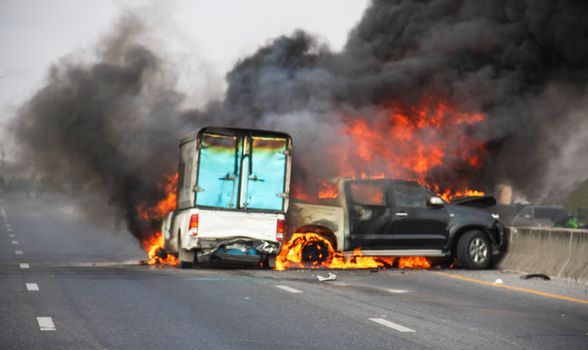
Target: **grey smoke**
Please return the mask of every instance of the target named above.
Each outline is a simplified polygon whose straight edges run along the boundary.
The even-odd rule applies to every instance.
[[[183,96],[174,90],[174,77],[165,64],[153,51],[140,43],[141,35],[145,30],[141,21],[129,15],[121,20],[115,34],[106,38],[97,49],[97,63],[78,62],[75,57],[65,58],[51,68],[46,86],[40,90],[21,108],[13,125],[15,138],[21,145],[20,160],[34,166],[37,172],[58,180],[78,185],[77,190],[87,189],[102,193],[125,217],[128,228],[138,239],[142,240],[158,228],[157,222],[141,220],[137,212],[139,203],[145,203],[148,207],[165,195],[155,184],[162,181],[162,175],[171,173],[175,166],[178,130],[192,127],[179,116],[178,106],[183,100]]]
[[[22,107],[12,127],[25,158],[34,159],[37,169],[58,178],[79,181],[107,194],[112,202],[126,214],[130,230],[140,239],[151,233],[157,223],[140,221],[135,210],[140,202],[153,203],[164,195],[155,185],[176,168],[178,138],[191,130],[208,125],[266,128],[289,132],[294,137],[295,153],[294,181],[311,192],[324,180],[338,175],[337,163],[327,151],[334,147],[348,147],[350,139],[343,131],[349,115],[373,120],[390,99],[409,106],[432,94],[448,100],[460,111],[486,113],[487,121],[458,131],[484,141],[490,152],[479,172],[449,160],[429,173],[429,181],[443,186],[454,186],[457,179],[491,191],[496,183],[508,183],[531,200],[554,200],[560,198],[575,183],[587,177],[588,123],[587,113],[588,51],[588,3],[581,1],[516,1],[512,0],[478,1],[439,0],[429,1],[380,1],[372,3],[351,33],[343,50],[335,53],[311,35],[301,31],[276,39],[250,56],[240,60],[226,77],[228,85],[225,98],[200,109],[184,110],[185,97],[175,89],[174,72],[166,62],[164,53],[142,43],[140,34],[149,30],[135,17],[125,16],[110,37],[100,44],[95,62],[64,59],[53,67],[46,85]],[[376,157],[371,171],[380,169],[385,159]],[[395,144],[381,144],[381,149],[394,149]]]

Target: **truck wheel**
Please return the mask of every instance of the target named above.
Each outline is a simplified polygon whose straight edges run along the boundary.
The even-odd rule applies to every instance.
[[[331,262],[333,257],[330,251],[328,246],[325,242],[321,241],[308,241],[303,245],[301,252],[301,260],[304,262],[308,262],[314,265],[327,264]]]
[[[275,267],[276,256],[274,255],[267,255],[261,260],[260,264],[263,269],[266,269],[273,270]]]
[[[485,269],[489,267],[491,262],[491,246],[489,238],[485,233],[475,230],[477,231],[469,231],[464,233],[459,239],[457,247],[457,260],[460,267],[470,269]]]
[[[182,247],[181,242],[181,235],[179,232],[178,237],[178,253],[179,267],[182,269],[188,268],[192,268],[194,266],[194,262],[195,254],[194,250],[187,250]]]

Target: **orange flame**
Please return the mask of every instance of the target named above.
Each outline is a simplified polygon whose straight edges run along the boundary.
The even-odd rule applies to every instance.
[[[162,255],[164,243],[164,238],[162,232],[157,232],[155,235],[149,238],[142,242],[144,248],[148,255],[149,258],[150,259],[144,262],[149,265],[175,265],[178,263],[178,259],[174,256],[166,253]]]
[[[176,206],[176,190],[178,178],[178,174],[177,173],[165,177],[165,181],[163,184],[159,184],[158,187],[162,192],[166,193],[166,197],[157,202],[155,206],[148,208],[144,202],[139,205],[138,211],[140,218],[146,221],[149,220],[159,220],[166,216],[171,211],[175,210]]]
[[[438,174],[440,170],[457,170],[461,175],[465,169],[471,175],[481,169],[488,156],[485,140],[470,132],[472,126],[485,122],[486,116],[481,113],[460,111],[449,102],[434,96],[426,96],[413,106],[406,106],[396,103],[392,103],[382,106],[381,111],[370,119],[348,115],[343,118],[345,124],[339,132],[349,139],[328,150],[325,159],[331,159],[334,163],[329,167],[339,172],[329,175],[364,179],[369,178],[391,178],[415,181],[439,193],[446,200],[463,195],[470,190],[468,175],[452,176],[442,184],[435,183],[435,177],[432,173]],[[293,198],[303,197],[306,201],[319,198],[334,198],[336,194],[334,187],[323,179],[313,184],[315,193],[304,193],[298,185],[293,192]]]
[[[414,257],[403,257],[399,258],[398,265],[399,268],[414,268],[418,269],[419,268],[426,269],[431,268],[431,264],[430,263],[425,257],[421,257],[418,256]]]
[[[328,183],[329,182],[324,181],[322,184],[322,189],[318,192],[318,197],[322,199],[333,199],[338,197],[338,193],[336,185]]]
[[[471,197],[469,196],[475,197],[482,196],[486,195],[486,193],[482,191],[472,190],[456,191],[452,192],[451,190],[445,190],[444,192],[440,193],[439,192],[440,197],[447,201],[451,201],[451,199],[458,197]]]
[[[310,269],[323,268],[345,269],[354,268],[381,268],[393,265],[394,257],[375,257],[363,256],[359,248],[355,249],[353,253],[350,257],[346,257],[340,252],[336,252],[329,240],[315,233],[295,233],[288,242],[283,245],[282,249],[276,259],[276,270],[282,271],[288,268],[312,268]],[[304,261],[304,248],[312,244],[316,245],[318,251],[317,255],[323,260],[319,262]]]
[[[178,177],[178,173],[164,177],[166,181],[158,185],[159,189],[166,194],[165,198],[161,199],[152,207],[147,207],[146,203],[141,203],[138,208],[138,213],[140,218],[145,221],[157,221],[161,220],[171,211],[175,210],[176,206],[176,192]],[[177,265],[177,258],[166,253],[164,249],[164,240],[162,232],[158,232],[153,235],[142,242],[142,245],[150,260],[143,261],[149,265]]]

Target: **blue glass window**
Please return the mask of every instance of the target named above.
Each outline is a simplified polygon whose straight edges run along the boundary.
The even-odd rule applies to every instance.
[[[238,160],[241,152],[240,139],[235,136],[224,136],[220,135],[204,134],[201,141],[198,174],[198,181],[196,191],[196,205],[226,208],[236,208],[238,194],[239,174],[240,163]]]
[[[252,209],[282,210],[284,202],[285,182],[287,154],[287,139],[256,137],[251,137],[251,145],[249,155],[245,156],[243,167],[241,206]]]

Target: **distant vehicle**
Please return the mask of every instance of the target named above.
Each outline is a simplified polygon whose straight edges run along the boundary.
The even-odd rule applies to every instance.
[[[465,206],[469,203],[476,205],[488,200],[462,200],[463,205],[447,203],[434,193],[414,182],[387,179],[369,180],[337,179],[338,196],[319,205],[293,201],[287,216],[287,234],[311,232],[317,233],[326,238],[336,251],[349,252],[361,247],[362,254],[368,256],[415,256],[456,258],[462,268],[481,269],[490,267],[494,255],[498,255],[504,246],[504,226],[491,214],[475,208]],[[329,258],[320,253],[326,249],[316,242],[309,242],[307,246],[301,248],[306,252],[305,257],[316,257]],[[313,248],[317,254],[312,254]]]
[[[178,255],[180,268],[192,267],[193,263],[213,259],[257,263],[270,268],[275,264],[275,256],[279,252],[284,234],[284,221],[289,199],[292,141],[289,135],[279,132],[245,129],[207,127],[187,136],[181,140],[177,192],[177,210],[169,214],[163,224],[165,250]]]
[[[570,219],[570,213],[562,206],[533,205],[531,204],[522,207],[514,217],[512,220],[511,225],[521,227],[521,226],[530,227],[565,227]]]

